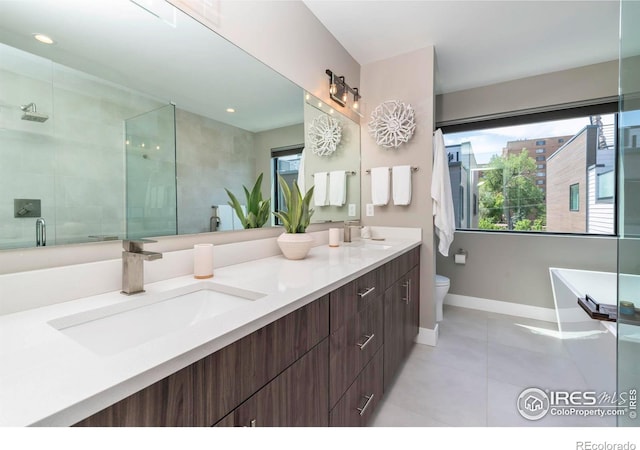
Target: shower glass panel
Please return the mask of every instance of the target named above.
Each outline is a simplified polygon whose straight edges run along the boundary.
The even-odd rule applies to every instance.
[[[637,395],[640,388],[640,32],[637,25],[640,18],[640,2],[623,0],[621,4],[620,79],[620,124],[619,135],[620,149],[619,206],[618,291],[617,359],[618,389],[619,394],[627,393],[628,399],[622,406],[627,409],[626,413],[618,417],[618,426],[639,426]]]
[[[126,222],[128,239],[136,239],[156,236],[173,235],[177,234],[176,156],[175,106],[168,105],[125,120],[126,184]]]

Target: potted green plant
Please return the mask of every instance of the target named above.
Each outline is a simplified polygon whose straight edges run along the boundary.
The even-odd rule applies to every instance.
[[[262,196],[261,185],[263,177],[263,173],[261,173],[258,178],[251,192],[243,185],[246,201],[246,216],[240,203],[234,194],[225,188],[230,200],[228,203],[234,210],[245,229],[260,228],[266,223],[270,215],[270,199],[264,200]]]
[[[277,211],[273,213],[281,220],[285,230],[277,239],[278,244],[284,256],[289,259],[295,260],[305,258],[309,251],[313,243],[313,238],[305,233],[306,229],[310,225],[310,220],[314,210],[310,208],[310,204],[314,189],[313,185],[303,197],[295,180],[293,182],[291,190],[286,181],[278,174],[278,180],[284,200],[286,211]]]

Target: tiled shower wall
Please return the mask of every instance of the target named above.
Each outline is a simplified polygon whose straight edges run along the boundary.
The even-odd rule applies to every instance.
[[[26,247],[35,245],[35,218],[14,218],[13,198],[41,199],[42,217],[46,220],[48,244],[60,244],[91,241],[91,235],[110,235],[122,237],[125,229],[124,196],[124,119],[159,106],[161,103],[124,88],[4,45],[0,45],[0,87],[0,217],[0,248]],[[50,118],[44,123],[21,120],[22,112],[19,105],[35,102],[39,111]]]

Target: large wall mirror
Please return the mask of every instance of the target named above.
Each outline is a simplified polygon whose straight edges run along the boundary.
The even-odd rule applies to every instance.
[[[243,186],[252,187],[260,173],[264,174],[262,189],[264,198],[272,198],[272,209],[278,205],[276,173],[312,184],[316,172],[346,171],[344,204],[316,206],[315,222],[336,221],[360,217],[359,175],[359,125],[308,95],[302,89],[166,2],[115,0],[41,0],[36,3],[23,1],[0,2],[0,250],[37,246],[37,232],[44,221],[47,246],[73,243],[243,229],[228,203],[227,188],[244,201]],[[343,133],[334,153],[321,158],[309,151],[309,126],[320,114],[337,118]],[[37,41],[37,32],[52,38],[53,44]],[[272,218],[265,226],[276,225]]]

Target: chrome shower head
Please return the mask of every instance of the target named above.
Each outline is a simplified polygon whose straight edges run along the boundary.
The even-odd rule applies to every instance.
[[[25,112],[22,116],[22,120],[26,120],[30,121],[39,122],[41,123],[46,121],[49,117],[44,114],[36,112],[36,103],[28,103],[30,104],[20,106],[20,109]]]

